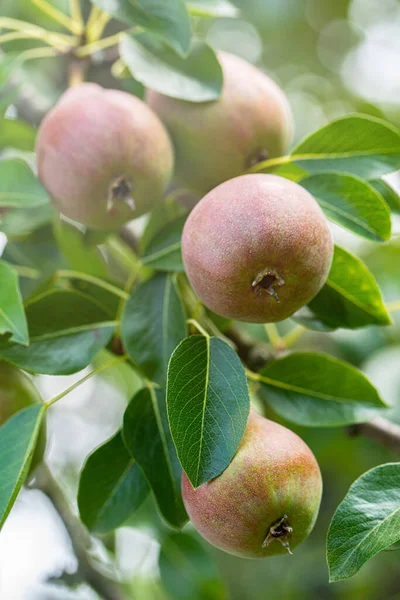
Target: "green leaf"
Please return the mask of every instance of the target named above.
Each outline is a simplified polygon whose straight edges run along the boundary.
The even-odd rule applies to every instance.
[[[196,487],[219,475],[230,463],[240,443],[246,426],[250,404],[245,372],[239,358],[230,346],[221,339],[197,335],[184,339],[172,354],[168,370],[167,397],[168,416],[172,435],[181,464],[193,486]]]
[[[0,344],[0,356],[19,367],[31,372],[55,375],[69,374],[79,371],[88,365],[99,351],[107,345],[113,334],[115,323],[110,320],[103,308],[92,299],[81,293],[73,290],[51,289],[36,296],[26,304],[26,313],[29,331],[30,345],[25,347],[2,340]]]
[[[0,113],[5,112],[9,105],[17,98],[22,86],[22,82],[19,78],[17,81],[13,81],[13,85],[9,85],[10,81],[9,81],[14,71],[20,66],[22,53],[8,52],[5,54],[1,53],[0,58]]]
[[[29,279],[25,278],[20,278],[20,285],[23,296],[26,297],[30,296],[33,290],[39,286],[43,280],[49,277],[58,269],[66,268],[66,264],[63,259],[55,242],[52,227],[47,225],[36,229],[26,236],[8,242],[4,250],[2,257],[8,262],[13,265],[22,266],[37,272],[37,277]],[[41,210],[39,206],[33,211],[29,210],[36,213]],[[22,213],[26,211],[18,211]]]
[[[306,189],[314,196],[329,219],[358,235],[373,241],[383,242],[390,239],[391,231],[391,216],[390,211],[385,201],[372,185],[353,175],[337,173],[325,173],[313,175],[300,181],[300,185]]]
[[[229,18],[238,17],[240,13],[239,9],[227,0],[189,0],[187,3],[188,10],[192,16],[211,18]]]
[[[11,333],[10,340],[18,344],[29,345],[29,339],[28,328],[19,285],[19,280],[17,272],[6,262],[0,260],[0,279],[1,283],[0,290],[0,334]]]
[[[118,295],[100,286],[101,280],[93,281],[88,281],[79,277],[79,272],[66,278],[56,279],[56,276],[51,277],[48,283],[51,288],[57,287],[64,290],[67,282],[68,287],[82,293],[96,303],[96,305],[101,307],[104,312],[110,320],[116,319],[120,308],[120,304],[123,300],[124,293],[121,289],[122,295]],[[106,285],[108,281],[103,281],[104,285]],[[43,290],[44,283],[40,290]]]
[[[365,421],[375,414],[377,410],[386,406],[375,388],[363,374],[351,365],[324,354],[317,354],[316,353],[294,353],[269,363],[263,368],[259,375],[261,397],[272,407],[275,412],[289,421],[306,426],[336,426]]]
[[[15,414],[0,427],[0,528],[3,525],[10,511],[27,476],[32,459],[46,407],[44,404],[35,404]]]
[[[297,182],[304,178],[308,175],[307,171],[302,168],[296,164],[292,162],[288,162],[281,165],[277,165],[273,167],[267,169],[268,173],[274,174],[283,177],[292,181]],[[256,172],[259,170],[257,166],[251,169],[251,172]],[[262,171],[262,165],[261,169]]]
[[[364,563],[381,551],[396,543],[400,540],[400,463],[390,463],[373,468],[365,473],[353,483],[344,499],[333,516],[328,533],[327,544],[327,557],[331,582],[335,582],[350,578],[357,573]]]
[[[335,245],[333,261],[328,278],[323,288],[307,306],[294,315],[294,321],[312,329],[332,330],[338,328],[354,329],[371,325],[390,325],[392,322],[383,302],[380,290],[372,274],[361,260],[342,248]]]
[[[312,174],[327,172],[349,173],[368,180],[380,178],[384,174],[400,169],[400,131],[386,121],[366,115],[355,114],[342,117],[323,127],[303,140],[292,152],[290,159],[303,169]]]
[[[222,69],[212,48],[203,42],[197,41],[192,44],[190,52],[187,58],[182,58],[160,41],[153,37],[143,33],[123,39],[120,45],[121,56],[136,80],[151,89],[171,97],[193,102],[205,102],[218,99],[221,93],[223,81]]]
[[[97,6],[117,19],[132,26],[137,26],[153,34],[165,42],[181,55],[185,56],[189,50],[191,38],[191,25],[189,15],[184,0],[143,0],[92,0]]]
[[[165,402],[165,391],[151,387],[139,391],[132,399],[124,415],[123,434],[124,442],[130,453],[140,466],[153,492],[161,513],[168,523],[174,527],[181,528],[187,522],[187,515],[183,503],[181,493],[181,467],[179,463],[169,430]]]
[[[162,229],[157,234],[148,244],[142,257],[142,263],[147,266],[158,270],[184,272],[181,249],[181,240],[183,228],[187,217],[185,215],[169,223]]]
[[[15,120],[3,118],[0,118],[0,148],[5,148],[9,147],[19,149],[19,150],[28,152],[34,150],[36,132],[29,124],[23,121],[15,119]]]
[[[184,533],[171,533],[164,537],[159,556],[159,567],[162,582],[170,596],[176,600],[225,600],[227,596],[214,560],[199,541],[192,536]]]
[[[49,199],[47,193],[36,178],[28,165],[21,159],[14,158],[12,159],[4,159],[0,161],[0,207],[9,207],[24,208],[41,206],[48,203]]]
[[[80,478],[78,497],[78,505],[81,519],[88,529],[97,533],[106,533],[122,526],[143,502],[148,493],[149,489],[140,469],[128,452],[123,442],[120,431],[92,453],[85,462]]]
[[[84,233],[76,227],[62,218],[55,220],[53,229],[56,240],[59,247],[71,268],[84,273],[99,277],[108,278],[108,273],[107,265],[104,257],[99,249],[96,245],[90,245]]]
[[[178,292],[175,276],[159,273],[135,288],[129,300],[126,302],[121,324],[121,338],[125,351],[146,376],[151,380],[165,387],[169,359],[174,349],[187,336],[187,330],[184,309]]]
[[[370,182],[371,184],[384,199],[392,211],[397,214],[400,214],[400,196],[395,190],[387,181],[383,180],[375,180]]]
[[[384,550],[388,551],[399,551],[400,549],[400,541],[399,541]]]
[[[20,243],[22,236],[26,236],[35,230],[49,224],[53,221],[55,210],[51,204],[45,204],[32,208],[8,208],[4,213],[0,215],[0,231],[10,238],[19,238]]]

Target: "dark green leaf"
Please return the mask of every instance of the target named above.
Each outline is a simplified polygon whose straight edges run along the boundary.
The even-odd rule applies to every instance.
[[[400,214],[400,196],[388,182],[384,180],[375,180],[370,182],[371,184],[384,199],[390,208],[394,213]]]
[[[41,425],[46,408],[44,404],[35,404],[17,413],[0,427],[0,527],[3,525],[27,476],[34,452]]]
[[[327,173],[313,175],[300,181],[300,185],[306,189],[314,196],[329,219],[346,228],[354,233],[373,241],[386,241],[390,239],[391,231],[391,217],[389,208],[380,194],[368,183],[353,175],[334,173]]]
[[[18,149],[22,151],[33,151],[34,148],[36,132],[30,125],[23,121],[0,118],[0,148],[5,148],[10,147]]]
[[[121,330],[121,338],[125,350],[146,376],[151,380],[165,387],[169,359],[174,349],[187,335],[187,331],[184,310],[177,288],[175,277],[167,274],[159,273],[153,277],[135,288],[125,307],[122,317]]]
[[[51,225],[38,228],[26,237],[8,242],[3,253],[3,258],[13,265],[26,267],[36,273],[37,277],[29,279],[21,278],[20,283],[22,293],[25,298],[31,295],[32,291],[36,289],[41,283],[44,280],[53,274],[55,270],[68,267],[67,266],[56,245]],[[34,209],[35,214],[41,208]]]
[[[185,58],[180,57],[163,43],[152,36],[144,34],[140,34],[124,39],[120,45],[121,56],[131,72],[134,78],[147,87],[171,97],[193,102],[204,102],[218,99],[221,93],[223,81],[222,70],[215,53],[208,45],[203,42],[197,41],[192,44],[189,55]]]
[[[124,293],[121,289],[121,295],[118,295],[98,285],[97,282],[88,281],[80,278],[78,272],[75,276],[73,275],[67,278],[63,278],[57,279],[53,276],[49,281],[49,286],[54,288],[54,286],[65,289],[66,284],[70,288],[82,293],[87,297],[89,297],[99,306],[100,306],[111,320],[116,319],[120,305],[123,300]],[[107,284],[106,280],[103,284]]]
[[[364,563],[383,550],[400,540],[400,463],[392,463],[378,466],[365,473],[352,484],[347,495],[339,506],[334,515],[329,529],[327,543],[327,556],[330,574],[330,581],[335,582],[350,578],[357,573]]]
[[[11,333],[10,340],[18,344],[28,345],[29,341],[28,329],[21,295],[19,285],[18,274],[11,266],[0,259],[0,279],[1,283],[0,290],[0,334]]]
[[[159,565],[162,582],[170,596],[176,600],[223,600],[227,597],[213,558],[209,555],[200,542],[191,535],[172,533],[164,537],[159,556]]]
[[[12,159],[4,159],[0,161],[0,207],[13,207],[22,208],[35,207],[47,204],[49,200],[47,193],[36,178],[28,165],[21,159],[14,158]]]
[[[237,17],[240,13],[239,9],[227,0],[189,0],[187,4],[189,11],[192,16],[211,18],[224,18]]]
[[[84,524],[92,531],[99,533],[105,533],[122,526],[143,502],[148,493],[149,489],[140,469],[128,452],[122,440],[121,431],[98,448],[88,457],[81,473],[78,496],[78,504],[81,518]]]
[[[291,158],[298,166],[312,174],[327,172],[349,173],[368,180],[380,178],[384,174],[400,169],[400,133],[398,129],[383,120],[365,115],[354,114],[342,117],[323,127],[303,140],[292,152]]]
[[[92,0],[97,6],[114,17],[132,26],[137,26],[155,35],[166,42],[180,54],[183,56],[187,54],[190,46],[191,34],[191,27],[190,20],[184,0],[143,0]]]
[[[50,289],[35,297],[26,304],[26,314],[28,322],[30,345],[25,347],[2,340],[0,347],[0,356],[19,367],[31,372],[58,375],[74,373],[86,367],[100,350],[106,346],[112,337],[115,325],[101,307],[92,299],[77,291],[57,289]]]
[[[273,408],[275,412],[288,420],[304,426],[336,426],[365,421],[372,417],[380,409],[386,406],[374,387],[364,375],[351,365],[324,354],[304,353],[294,353],[269,363],[259,373],[261,397]]]
[[[142,263],[147,266],[158,270],[167,271],[184,271],[181,250],[181,240],[182,232],[186,219],[185,215],[168,224],[155,235],[153,239],[148,244],[142,258]]]
[[[139,82],[132,77],[130,72],[125,64],[124,69],[124,76],[121,77],[121,84],[124,90],[129,93],[135,96],[144,101],[145,101],[146,91],[145,87]]]
[[[177,450],[179,459],[193,486],[196,487],[218,475],[228,466],[234,455],[242,438],[246,426],[250,403],[245,372],[237,355],[227,343],[215,337],[209,338],[199,334],[185,339],[175,350],[170,361],[168,371],[167,397],[168,415],[172,436]]]
[[[313,329],[332,330],[338,328],[354,329],[371,325],[391,325],[391,320],[383,302],[380,290],[372,274],[361,260],[342,248],[335,246],[334,256],[332,266],[326,283],[320,292],[307,306],[294,315],[294,320]]]
[[[161,513],[171,526],[180,528],[188,521],[181,495],[181,467],[179,463],[169,430],[165,402],[165,391],[148,388],[138,392],[131,401],[124,415],[123,435],[125,444],[131,454],[141,468],[154,494]]]

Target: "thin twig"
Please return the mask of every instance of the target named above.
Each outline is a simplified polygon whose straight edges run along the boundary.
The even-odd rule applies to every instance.
[[[84,22],[82,14],[81,4],[80,0],[70,0],[69,4],[70,6],[70,11],[71,17],[82,29],[84,25]]]
[[[268,323],[264,325],[265,331],[272,346],[277,352],[283,352],[286,348],[285,342],[280,334],[278,329],[275,323]]]
[[[32,0],[33,5],[34,4],[44,13],[57,22],[76,35],[80,35],[82,31],[82,25],[71,18],[55,7],[50,4],[47,0]]]
[[[126,37],[126,33],[124,30],[113,35],[85,45],[78,47],[75,52],[76,56],[81,57],[86,57],[91,55],[101,50],[114,46],[118,45],[123,38]]]

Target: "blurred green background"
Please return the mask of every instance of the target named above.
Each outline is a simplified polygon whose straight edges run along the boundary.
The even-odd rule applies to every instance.
[[[239,19],[195,20],[195,32],[216,48],[239,54],[271,75],[285,91],[292,107],[296,125],[295,141],[338,116],[356,111],[383,117],[400,126],[400,3],[396,0],[232,0],[242,10]],[[292,556],[271,558],[264,561],[246,561],[218,552],[199,540],[189,526],[186,531],[189,537],[172,538],[159,520],[153,526],[154,506],[145,505],[131,524],[117,533],[115,550],[123,580],[134,598],[150,600],[159,598],[257,600],[309,600],[318,599],[393,600],[400,597],[399,553],[383,552],[371,561],[350,581],[329,585],[325,554],[325,541],[328,525],[334,511],[355,478],[371,467],[396,459],[387,451],[361,438],[352,438],[345,430],[296,428],[298,432],[312,448],[321,466],[325,486],[321,513],[312,536]],[[65,574],[74,570],[70,547],[53,532],[61,525],[33,492],[25,492],[0,537],[0,596],[5,600],[88,599],[96,597],[81,585],[74,590],[40,584],[51,575],[69,581]],[[72,499],[76,491],[79,470],[87,454],[115,430],[127,400],[127,374],[122,368],[95,382],[85,393],[76,395],[52,412],[52,443],[49,455],[50,466],[69,487]],[[400,324],[398,318],[396,325],[386,330],[370,327],[357,332],[337,332],[333,334],[306,334],[298,343],[298,348],[318,348],[347,359],[367,372],[386,400],[396,405],[400,398]],[[342,244],[363,257],[382,287],[386,302],[400,298],[400,225],[396,217],[393,241],[388,245],[378,247],[335,228],[335,236]],[[61,59],[44,59],[27,64],[20,75],[22,96],[39,98],[42,108],[50,107],[66,86],[66,69]],[[56,28],[29,0],[1,0],[0,14]],[[120,84],[110,76],[109,67],[100,65],[91,68],[89,78],[116,88]],[[39,377],[38,384],[46,397],[66,386],[66,379]],[[14,42],[7,45],[7,52],[32,47],[36,43]],[[27,545],[37,553],[35,568],[27,568]],[[391,418],[400,423],[400,408],[394,407]],[[67,0],[52,1],[63,10],[67,10]],[[263,338],[263,329],[252,327],[252,333]],[[159,540],[164,543],[158,569]],[[118,28],[113,22],[106,30],[110,34]],[[284,323],[280,327],[283,332],[290,324]],[[397,174],[390,178],[396,186]],[[206,557],[213,556],[215,565]],[[24,117],[23,103],[19,108]]]

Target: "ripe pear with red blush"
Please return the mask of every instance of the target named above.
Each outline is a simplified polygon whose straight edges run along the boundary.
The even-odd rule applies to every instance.
[[[327,220],[315,199],[300,185],[278,176],[262,174],[253,174],[231,179],[211,191],[194,207],[185,224],[182,240],[182,256],[188,279],[196,294],[206,307],[221,316],[247,322],[268,323],[286,319],[314,298],[326,281],[333,257],[333,239]]]
[[[66,216],[91,228],[111,230],[151,210],[162,198],[173,171],[173,150],[168,134],[159,119],[145,103],[130,94],[116,90],[106,90],[96,84],[85,83],[67,90],[56,105],[46,116],[39,129],[36,147],[39,179],[49,193],[56,208]]]
[[[259,558],[289,553],[307,538],[316,521],[322,494],[322,480],[318,464],[311,450],[296,434],[284,427],[262,417],[251,409],[243,439],[231,463],[221,475],[194,489],[184,472],[182,478],[182,491],[185,507],[194,526],[208,542],[225,552],[246,558]]]
[[[43,402],[40,395],[33,382],[24,372],[10,364],[0,360],[0,427],[16,413],[34,404]],[[34,454],[32,460],[30,471],[32,472],[37,465],[42,461],[44,455],[46,444],[46,427],[42,425]]]
[[[216,101],[196,103],[171,98],[154,91],[149,91],[147,97],[148,104],[160,117],[169,131],[175,147],[176,157],[176,174],[181,183],[202,195],[221,183],[227,180],[240,175],[258,162],[285,154],[292,136],[292,117],[288,102],[284,94],[277,84],[261,71],[240,57],[224,52],[218,52],[218,58],[221,65],[224,79],[221,97]]]

